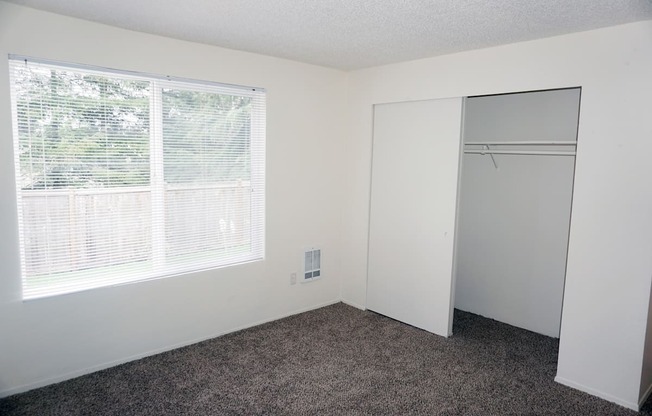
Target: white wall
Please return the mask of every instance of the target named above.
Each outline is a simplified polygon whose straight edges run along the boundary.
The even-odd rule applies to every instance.
[[[570,219],[572,189],[575,158],[566,156],[494,155],[497,170],[488,155],[464,154],[461,175],[457,245],[457,271],[455,287],[455,307],[553,337],[559,337]],[[579,88],[562,90],[492,96],[474,97],[465,100],[464,142],[541,140],[574,142],[576,138],[580,92]],[[571,151],[574,147],[552,146],[501,146],[502,149],[554,150]]]
[[[202,339],[340,300],[340,240],[343,173],[337,168],[344,153],[346,74],[342,72],[268,57],[147,35],[33,10],[0,2],[0,57],[11,53],[68,62],[262,87],[267,88],[267,218],[266,259],[260,262],[177,277],[26,302],[21,301],[14,184],[8,72],[7,63],[0,63],[0,227],[3,234],[0,245],[0,396],[10,394],[164,349]],[[302,248],[314,245],[323,249],[323,278],[312,283],[290,286],[290,273],[301,268]]]
[[[651,301],[649,303],[647,317],[647,327],[644,348],[643,365],[639,397],[639,404],[641,407],[647,398],[648,398],[652,391],[652,286],[650,292]]]
[[[356,71],[351,74],[349,94],[349,139],[346,146],[348,159],[342,255],[343,298],[353,304],[364,306],[372,124],[372,107],[375,103],[488,94],[579,86],[583,88],[569,253],[563,310],[557,380],[632,408],[638,405],[644,341],[652,272],[652,169],[652,126],[650,122],[652,87],[652,22],[648,21],[581,33]]]

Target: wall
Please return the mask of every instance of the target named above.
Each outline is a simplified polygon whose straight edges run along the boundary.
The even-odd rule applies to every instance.
[[[268,57],[147,35],[33,10],[0,2],[0,57],[12,53],[54,60],[267,88],[267,189],[266,259],[260,262],[142,283],[121,286],[27,302],[21,302],[7,63],[0,63],[0,194],[0,228],[4,234],[0,244],[0,395],[7,395],[139,357],[340,300],[340,256],[341,203],[344,175],[337,167],[344,152],[346,76],[343,72]],[[303,248],[315,245],[323,249],[323,278],[311,283],[290,286],[290,272],[300,270]]]
[[[343,223],[343,299],[352,304],[365,307],[367,237],[373,104],[379,103],[582,86],[582,94],[573,207],[563,308],[557,380],[561,382],[632,408],[638,407],[645,331],[652,271],[652,165],[649,161],[652,148],[649,98],[652,94],[652,22],[648,21],[592,31],[351,72],[349,95],[349,139],[346,145],[347,164],[346,168],[347,184]]]
[[[639,396],[639,406],[642,406],[645,401],[652,392],[652,286],[650,292],[650,297],[651,299],[649,303],[647,315],[647,328],[645,338],[643,361],[643,365]]]
[[[567,251],[575,157],[564,156],[493,155],[499,168],[495,168],[489,155],[463,154],[458,218],[457,257],[457,270],[455,288],[455,307],[553,337],[559,337]],[[473,97],[466,100],[463,135],[465,142],[542,140],[557,141],[576,141],[580,89],[571,89],[495,96]],[[501,149],[554,150],[570,151],[575,147],[527,146],[501,146]]]

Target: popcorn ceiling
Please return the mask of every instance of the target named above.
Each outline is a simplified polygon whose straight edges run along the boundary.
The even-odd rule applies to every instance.
[[[17,4],[142,32],[273,56],[345,70],[350,70],[559,35],[644,20],[652,20],[652,2],[647,0],[342,0],[95,0],[9,0]]]

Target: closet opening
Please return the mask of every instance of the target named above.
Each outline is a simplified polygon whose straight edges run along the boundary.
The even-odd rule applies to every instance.
[[[550,337],[558,339],[560,334],[575,168],[581,87],[469,97],[465,99],[462,126],[462,153],[460,163],[452,301],[454,309],[453,337],[461,331],[473,331],[473,316],[477,315]],[[549,340],[557,347],[558,340]],[[553,356],[556,364],[556,348]]]

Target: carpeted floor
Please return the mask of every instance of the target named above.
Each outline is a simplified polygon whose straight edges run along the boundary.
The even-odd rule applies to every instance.
[[[1,415],[359,415],[637,415],[632,411],[555,383],[558,340],[456,310],[453,337],[445,339],[370,312],[364,312],[342,304],[327,307],[109,369],[0,400]],[[641,413],[652,416],[652,406],[648,402]]]

